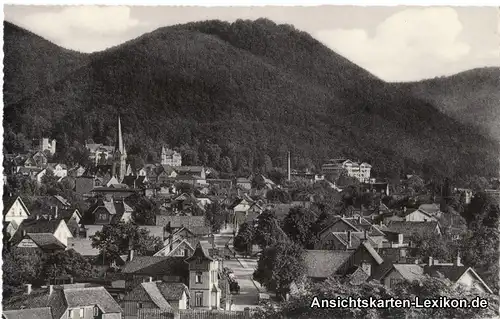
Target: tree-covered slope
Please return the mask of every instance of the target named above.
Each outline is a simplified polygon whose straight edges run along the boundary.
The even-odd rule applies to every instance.
[[[114,139],[117,115],[121,114],[128,153],[145,159],[157,156],[162,143],[181,148],[187,163],[208,165],[220,168],[223,157],[227,157],[236,171],[242,172],[261,168],[269,157],[275,166],[284,166],[287,150],[292,152],[294,165],[319,165],[327,158],[341,156],[370,161],[378,172],[385,175],[397,175],[404,170],[454,176],[472,174],[488,175],[496,171],[496,145],[488,139],[441,113],[431,104],[416,98],[393,85],[384,82],[327,48],[307,34],[267,20],[229,22],[209,21],[162,28],[116,47],[90,55],[90,62],[52,85],[17,103],[15,107],[20,110],[7,125],[10,131],[32,137],[47,135],[57,138],[62,151],[67,150],[75,140],[82,141],[88,138],[105,142]]]
[[[403,87],[419,97],[433,104],[446,114],[464,123],[473,125],[500,142],[500,67],[490,67],[469,70],[449,77],[441,77],[418,82],[401,84]]]

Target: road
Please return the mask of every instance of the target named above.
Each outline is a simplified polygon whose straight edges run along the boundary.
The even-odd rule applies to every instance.
[[[233,305],[231,310],[243,311],[245,307],[253,308],[257,307],[258,301],[259,289],[262,289],[259,284],[252,280],[253,273],[257,265],[257,259],[251,259],[243,258],[237,255],[237,259],[232,258],[231,260],[224,260],[223,265],[233,270],[235,276],[237,281],[240,286],[240,294],[236,295],[232,295],[233,301]],[[232,234],[221,234],[214,237],[216,247],[223,247],[232,238]],[[232,250],[232,241],[229,246]]]

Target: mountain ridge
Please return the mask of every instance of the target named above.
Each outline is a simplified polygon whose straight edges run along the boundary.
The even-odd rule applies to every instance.
[[[64,76],[57,82],[12,106],[19,110],[7,125],[12,133],[17,129],[29,137],[48,134],[60,140],[63,151],[70,149],[74,140],[82,141],[89,138],[104,142],[113,140],[116,116],[120,112],[124,130],[130,132],[125,138],[132,154],[147,160],[156,157],[157,145],[164,143],[183,148],[186,154],[191,154],[190,164],[209,164],[220,169],[220,158],[228,157],[237,173],[259,169],[266,155],[271,158],[274,166],[283,167],[286,152],[290,150],[296,154],[294,165],[319,165],[327,158],[340,155],[370,160],[382,175],[399,174],[408,171],[457,176],[470,169],[486,175],[493,174],[495,162],[491,155],[496,146],[488,139],[474,132],[472,128],[438,112],[431,104],[377,78],[353,63],[330,50],[310,36],[293,28],[266,20],[255,22],[239,20],[232,24],[219,21],[207,21],[161,28],[115,47],[89,55],[88,62]],[[468,150],[458,151],[463,144]],[[39,119],[28,125],[32,119]]]

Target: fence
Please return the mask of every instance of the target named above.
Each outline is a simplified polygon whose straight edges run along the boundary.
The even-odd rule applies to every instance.
[[[244,311],[231,311],[217,310],[199,309],[195,309],[177,310],[172,312],[158,309],[140,309],[137,318],[140,319],[250,319],[250,310],[246,307]]]

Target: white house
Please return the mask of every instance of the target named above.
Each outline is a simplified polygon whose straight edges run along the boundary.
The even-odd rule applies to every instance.
[[[4,218],[4,222],[10,222],[14,221],[16,225],[20,225],[23,220],[27,219],[30,215],[30,213],[21,198],[18,196],[10,202],[5,203]]]

